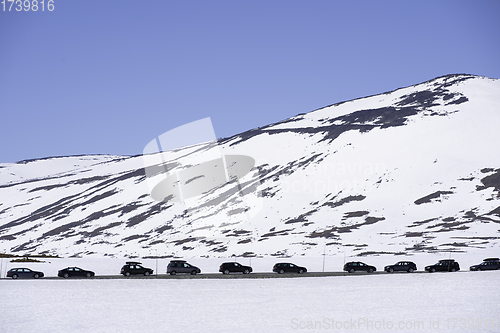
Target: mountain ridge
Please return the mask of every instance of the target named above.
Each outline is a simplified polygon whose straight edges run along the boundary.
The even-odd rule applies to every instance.
[[[255,158],[255,168],[237,182],[231,182],[187,202],[156,202],[150,196],[142,156],[85,155],[37,159],[33,161],[0,165],[0,249],[14,253],[56,254],[66,256],[149,256],[159,253],[163,256],[261,256],[318,255],[326,251],[331,255],[347,251],[354,256],[427,252],[469,251],[497,246],[500,236],[500,160],[489,147],[495,143],[495,128],[500,122],[500,86],[497,79],[453,73],[421,83],[380,94],[337,103],[216,141],[223,154],[242,154]],[[161,153],[167,162],[178,165],[207,148],[203,145]]]

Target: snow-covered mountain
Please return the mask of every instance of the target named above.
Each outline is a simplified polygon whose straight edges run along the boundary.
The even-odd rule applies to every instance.
[[[500,80],[470,75],[448,75],[395,91],[336,104],[214,142],[195,145],[158,154],[170,170],[186,167],[193,156],[217,144],[223,156],[250,156],[255,162],[253,169],[237,181],[231,181],[185,201],[173,200],[156,201],[151,197],[142,156],[79,156],[47,158],[0,165],[0,252],[20,254],[55,254],[63,256],[124,256],[129,257],[168,256],[197,257],[318,255],[347,253],[360,256],[383,253],[408,254],[420,252],[470,251],[479,248],[498,248],[500,241],[500,154],[497,146],[500,121]]]

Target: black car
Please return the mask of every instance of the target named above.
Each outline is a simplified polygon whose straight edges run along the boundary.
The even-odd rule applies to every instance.
[[[7,277],[11,277],[12,279],[25,278],[33,278],[37,279],[43,277],[44,277],[44,273],[39,271],[34,271],[28,268],[11,268],[7,273]]]
[[[485,258],[482,263],[477,265],[471,266],[470,269],[472,271],[493,270],[500,270],[500,259],[498,258]]]
[[[401,271],[412,273],[413,271],[417,270],[417,267],[415,263],[410,261],[400,261],[393,265],[389,265],[384,268],[385,271],[390,273],[394,272]]]
[[[276,263],[273,267],[273,272],[280,273],[278,274],[291,273],[296,273],[300,274],[308,272],[306,271],[308,270],[304,267],[298,266],[292,263]]]
[[[201,269],[197,267],[190,264],[183,260],[171,260],[167,267],[167,273],[173,275],[175,275],[179,273],[187,273],[193,275],[197,275],[195,274],[201,273]]]
[[[366,264],[362,262],[349,262],[344,265],[344,266],[343,270],[349,272],[349,273],[353,273],[356,271],[364,271],[370,273],[376,271],[376,267],[369,265]]]
[[[457,262],[453,259],[446,259],[442,260],[439,260],[439,262],[433,265],[427,266],[425,267],[425,271],[430,272],[453,272],[458,271],[460,270],[459,263]]]
[[[65,278],[74,277],[85,277],[89,278],[95,276],[95,273],[91,271],[86,270],[76,267],[68,267],[66,268],[58,271],[58,276],[61,277]]]
[[[252,272],[253,271],[251,267],[242,265],[236,262],[226,262],[221,265],[218,272],[222,272],[224,274],[228,274],[234,272],[240,272],[244,274],[248,274]]]
[[[141,263],[139,262],[126,262],[126,264],[121,268],[121,272],[120,273],[125,276],[127,276],[139,274],[147,276],[148,276],[154,273],[152,269],[143,267]]]

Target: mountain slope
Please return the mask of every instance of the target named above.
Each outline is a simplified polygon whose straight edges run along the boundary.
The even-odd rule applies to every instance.
[[[255,166],[250,173],[200,196],[181,202],[168,201],[158,202],[151,198],[142,156],[81,156],[52,158],[0,165],[0,251],[19,253],[45,253],[69,256],[200,256],[309,255],[347,253],[358,255],[444,251],[469,251],[473,248],[497,248],[500,237],[500,158],[495,147],[500,116],[500,81],[471,75],[449,75],[383,94],[336,104],[218,141],[218,147],[224,155],[246,155],[255,159]],[[190,158],[215,145],[207,143],[161,153],[161,158],[173,169],[188,165]]]

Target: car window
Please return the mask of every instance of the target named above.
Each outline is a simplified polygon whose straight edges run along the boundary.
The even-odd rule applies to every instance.
[[[293,264],[288,265],[291,267],[297,267]]]
[[[237,263],[234,263],[235,268],[236,267],[237,267],[241,266]]]

